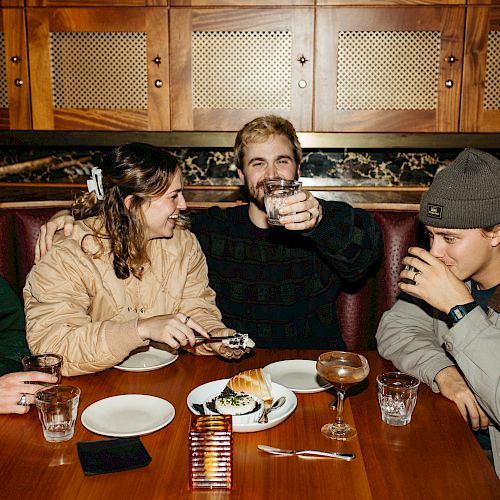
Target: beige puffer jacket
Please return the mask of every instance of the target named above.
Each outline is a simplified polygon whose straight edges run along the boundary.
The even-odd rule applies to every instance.
[[[24,290],[27,340],[32,352],[54,352],[64,356],[63,375],[68,376],[100,371],[118,364],[134,349],[149,344],[138,336],[137,319],[180,312],[190,316],[209,331],[218,328],[224,328],[219,311],[215,303],[215,292],[209,287],[206,261],[196,238],[190,231],[176,228],[172,238],[152,240],[148,248],[151,262],[140,281],[132,276],[125,280],[118,279],[115,275],[109,252],[98,259],[82,250],[80,245],[83,237],[92,232],[83,220],[75,223],[72,237],[58,238],[50,251],[29,273]],[[98,247],[94,237],[85,238],[85,248],[94,252]]]

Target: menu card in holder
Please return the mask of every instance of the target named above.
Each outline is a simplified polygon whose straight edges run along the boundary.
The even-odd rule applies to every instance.
[[[191,416],[189,435],[189,455],[190,488],[219,488],[230,489],[232,485],[232,416],[215,415],[213,416]]]

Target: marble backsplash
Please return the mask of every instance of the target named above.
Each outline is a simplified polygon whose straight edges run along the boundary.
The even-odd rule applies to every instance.
[[[448,164],[457,156],[461,149],[426,150],[390,149],[353,150],[345,149],[304,149],[301,170],[301,179],[306,186],[385,186],[389,187],[428,186],[439,169]],[[96,149],[83,148],[57,149],[32,148],[4,146],[0,148],[0,182],[85,184],[92,167],[100,165],[108,149],[104,148]],[[231,148],[169,148],[181,161],[186,185],[204,185],[215,186],[240,184],[235,167],[232,163],[233,155]],[[500,158],[500,149],[487,151]]]

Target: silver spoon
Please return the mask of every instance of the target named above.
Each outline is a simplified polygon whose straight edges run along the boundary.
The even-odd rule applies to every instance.
[[[279,408],[283,406],[286,401],[286,397],[282,396],[275,401],[274,402],[271,407],[267,409],[265,407],[261,415],[258,420],[258,423],[267,423],[268,421],[268,417],[267,417],[270,412]]]

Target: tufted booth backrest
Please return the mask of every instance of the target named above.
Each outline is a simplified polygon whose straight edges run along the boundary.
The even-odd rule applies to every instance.
[[[381,227],[384,239],[384,253],[382,262],[375,266],[365,281],[341,293],[338,300],[338,313],[343,337],[349,349],[372,349],[376,348],[374,335],[382,313],[393,305],[397,297],[398,291],[397,283],[402,259],[406,254],[408,247],[416,242],[418,213],[414,211],[372,210],[372,214]],[[8,280],[15,292],[21,296],[26,277],[34,262],[34,248],[40,226],[62,207],[59,206],[47,206],[40,208],[0,208],[0,274]]]
[[[407,249],[417,241],[417,235],[418,213],[411,211],[400,212],[391,210],[370,211],[381,228],[384,240],[384,253],[381,263],[375,267],[365,281],[357,286],[340,294],[338,301],[338,312],[342,335],[349,349],[376,349],[376,344],[374,335],[383,312],[390,308],[395,302],[399,292],[397,284],[399,279],[399,273],[402,267],[401,261],[407,253]]]
[[[15,292],[21,297],[27,275],[34,263],[34,250],[40,227],[55,213],[62,207],[43,207],[41,208],[26,208],[0,209],[0,273],[10,284]]]

